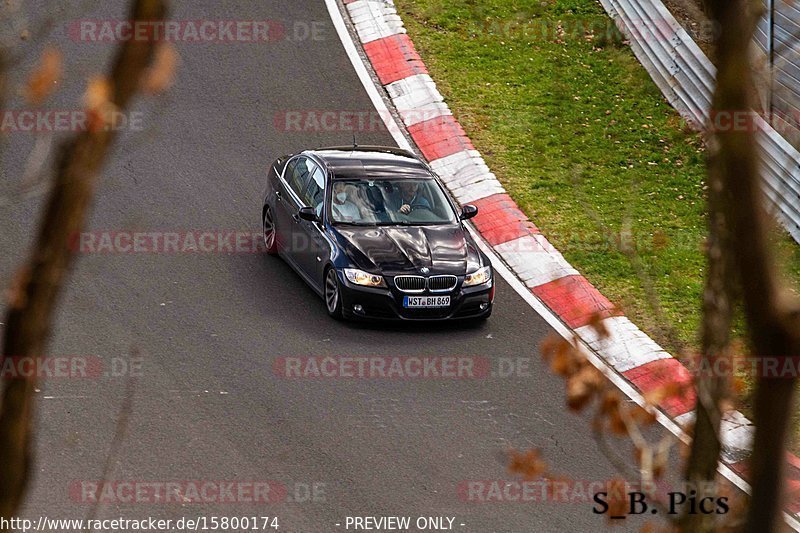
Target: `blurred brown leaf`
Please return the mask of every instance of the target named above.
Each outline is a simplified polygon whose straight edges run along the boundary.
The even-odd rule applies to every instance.
[[[597,424],[594,428],[601,430],[605,428],[607,423],[607,427],[613,434],[622,435],[629,433],[621,413],[622,406],[619,394],[616,390],[608,390],[604,395],[600,403],[596,418]]]
[[[174,82],[175,75],[180,57],[174,46],[170,43],[161,43],[156,50],[153,64],[148,70],[143,78],[141,87],[143,92],[152,95],[159,94],[171,88]]]
[[[111,101],[112,89],[109,82],[106,78],[99,76],[95,76],[88,81],[87,88],[84,94],[84,104],[87,110],[88,120],[88,130],[95,132],[105,129],[110,123],[114,114],[115,106]]]
[[[559,335],[552,334],[544,338],[540,346],[540,352],[544,361],[548,361],[553,353],[557,347],[563,340]]]
[[[609,390],[604,396],[601,402],[599,412],[602,414],[607,415],[618,409],[620,401],[619,393],[613,390]]]
[[[628,489],[627,484],[622,478],[614,478],[608,482],[607,486],[608,496],[607,502],[609,507],[607,515],[608,519],[613,516],[626,516],[628,508],[627,497]]]
[[[612,433],[619,435],[624,435],[628,434],[628,430],[624,420],[618,408],[610,413],[608,418],[609,422],[609,427]]]
[[[609,337],[610,333],[608,329],[605,324],[605,319],[602,312],[596,311],[592,313],[589,319],[588,325],[593,329],[600,339],[605,339]]]
[[[571,343],[564,339],[559,337],[554,343],[547,343],[546,348],[543,348],[543,356],[545,360],[550,362],[551,370],[558,375],[567,378],[577,372],[579,368],[580,357],[576,352],[574,347]]]
[[[641,425],[646,426],[651,425],[656,422],[656,417],[655,413],[649,410],[645,409],[638,405],[635,405],[631,410],[630,414],[632,419],[637,423]]]
[[[657,406],[667,399],[683,396],[687,391],[687,384],[673,381],[667,383],[649,391],[642,396],[649,405]]]
[[[511,474],[521,475],[527,480],[536,479],[546,472],[547,466],[545,462],[540,458],[540,452],[536,449],[531,449],[524,452],[519,452],[515,450],[510,450],[510,460],[508,469]]]
[[[91,110],[100,109],[109,104],[111,99],[111,86],[107,79],[101,76],[94,76],[88,81],[87,88],[84,95],[84,103],[87,109]]]
[[[34,106],[40,106],[55,91],[63,73],[62,60],[62,53],[56,48],[49,45],[44,51],[38,64],[28,79],[25,95],[29,103]]]
[[[603,381],[603,376],[597,369],[589,364],[586,364],[577,372],[568,378],[566,384],[567,403],[569,408],[574,411],[580,411],[586,406],[597,392]]]

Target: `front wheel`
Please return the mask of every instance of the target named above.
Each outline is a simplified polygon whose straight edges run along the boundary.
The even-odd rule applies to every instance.
[[[264,209],[263,222],[262,220],[263,236],[267,255],[274,255],[277,253],[276,230],[273,213],[271,208],[268,206]]]
[[[327,310],[329,315],[337,320],[342,319],[342,309],[341,294],[338,277],[335,268],[329,268],[326,274],[325,283],[325,289],[324,293]]]

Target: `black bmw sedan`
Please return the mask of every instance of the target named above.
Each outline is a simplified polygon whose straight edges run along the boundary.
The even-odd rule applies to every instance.
[[[494,296],[494,280],[491,262],[479,249],[463,225],[463,221],[476,215],[478,208],[468,205],[458,208],[427,164],[411,153],[397,148],[375,147],[333,147],[278,158],[270,168],[261,212],[266,249],[269,254],[280,254],[325,302],[329,314],[336,318],[435,320],[490,317]]]

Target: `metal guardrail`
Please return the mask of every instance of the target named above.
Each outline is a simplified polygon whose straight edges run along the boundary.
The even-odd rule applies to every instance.
[[[707,57],[660,0],[599,0],[604,8],[629,40],[634,53],[670,103],[688,121],[699,129],[709,122],[710,104],[715,82],[716,70]],[[800,153],[783,138],[779,133],[763,120],[757,118],[755,122],[758,130],[757,141],[761,150],[762,174],[766,196],[775,208],[775,214],[796,241],[800,244]]]
[[[760,19],[755,33],[754,40],[762,54],[758,61],[764,65],[765,108],[770,117],[769,121],[785,139],[796,148],[800,148],[800,7],[796,3],[783,0],[760,0],[764,7],[764,14]]]

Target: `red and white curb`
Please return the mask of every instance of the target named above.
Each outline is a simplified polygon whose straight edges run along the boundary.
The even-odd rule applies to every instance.
[[[490,170],[446,104],[409,37],[391,0],[343,0],[363,49],[380,83],[403,121],[410,136],[434,170],[461,204],[472,203],[480,209],[473,222],[477,231],[520,281],[587,346],[640,393],[644,394],[666,384],[691,382],[692,377],[686,367],[651,339],[626,317],[585,278],[570,265],[520,209]],[[745,459],[751,450],[754,425],[737,410],[726,415],[722,425],[723,460],[733,471],[746,477]],[[685,427],[693,420],[694,394],[687,397],[666,399],[657,407],[677,426]],[[800,490],[800,460],[790,456],[790,491]],[[603,317],[609,336],[601,340],[590,322]],[[792,496],[791,514],[800,512],[800,500]]]

